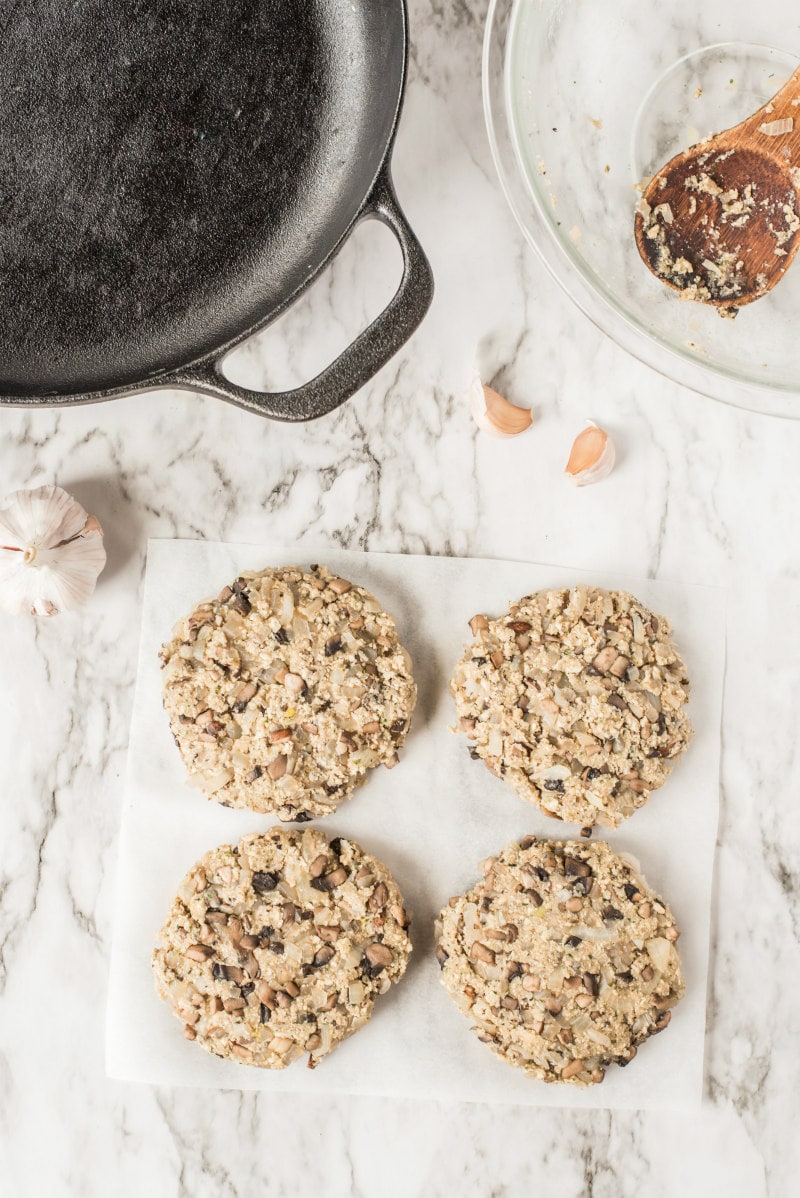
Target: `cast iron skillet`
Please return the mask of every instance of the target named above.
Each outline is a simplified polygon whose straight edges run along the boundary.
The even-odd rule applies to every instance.
[[[332,411],[369,379],[404,343],[421,321],[432,299],[431,268],[395,200],[388,164],[406,78],[407,18],[404,0],[2,0],[0,21],[0,403],[28,405],[78,404],[167,386],[202,391],[279,421],[308,420]],[[392,228],[403,250],[404,275],[392,302],[337,360],[306,386],[266,395],[229,383],[219,366],[229,350],[279,315],[328,263],[359,220],[371,215]]]

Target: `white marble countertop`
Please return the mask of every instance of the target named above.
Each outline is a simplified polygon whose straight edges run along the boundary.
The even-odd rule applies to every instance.
[[[54,480],[75,493],[105,526],[110,562],[86,610],[39,623],[7,620],[0,627],[2,807],[0,835],[0,1191],[26,1197],[315,1195],[551,1195],[573,1198],[796,1194],[800,961],[800,769],[792,698],[800,687],[799,425],[731,411],[667,383],[616,350],[561,295],[517,233],[493,174],[481,114],[479,62],[485,0],[414,1],[411,75],[394,164],[398,195],[432,262],[438,287],[433,309],[418,335],[374,381],[335,415],[311,426],[278,426],[203,397],[163,393],[68,411],[0,411],[2,492]],[[154,1089],[109,1082],[103,1074],[103,1022],[121,792],[131,705],[146,538],[151,536],[288,542],[367,549],[510,557],[729,586],[730,595],[727,685],[704,1106],[699,1114],[583,1112],[328,1099]],[[253,384],[297,380],[346,339],[391,289],[397,258],[379,227],[370,225],[297,313],[243,355],[239,369]],[[511,443],[477,435],[463,393],[475,367],[505,393],[536,408],[535,429]],[[589,415],[616,437],[621,462],[609,480],[593,489],[574,490],[561,473],[572,438]]]

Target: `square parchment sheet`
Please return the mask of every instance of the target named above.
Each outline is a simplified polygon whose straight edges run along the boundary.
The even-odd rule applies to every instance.
[[[282,1071],[262,1070],[219,1059],[183,1039],[179,1023],[155,994],[149,958],[182,876],[206,850],[278,823],[274,818],[221,807],[189,787],[162,708],[159,649],[177,620],[202,599],[215,594],[241,570],[317,561],[306,549],[157,540],[149,544],[140,649],[120,841],[115,929],[110,973],[107,1030],[107,1071],[113,1077],[150,1083],[308,1093],[363,1094],[572,1107],[691,1108],[701,1103],[712,878],[719,800],[719,745],[725,645],[724,591],[517,562],[319,550],[319,561],[374,592],[393,617],[413,660],[420,699],[398,767],[371,771],[365,786],[320,825],[328,835],[352,837],[390,866],[412,913],[413,955],[404,980],[378,1001],[372,1021],[310,1072],[301,1061]],[[456,719],[447,681],[470,636],[467,622],[477,611],[500,616],[511,602],[532,591],[581,583],[629,590],[657,612],[668,616],[691,679],[695,739],[665,786],[616,832],[594,831],[639,859],[649,884],[669,902],[682,931],[680,944],[687,989],[667,1031],[645,1043],[630,1068],[611,1067],[603,1084],[586,1090],[537,1082],[501,1061],[479,1042],[440,984],[433,948],[433,918],[452,895],[463,892],[480,876],[480,861],[527,833],[559,838],[577,836],[578,829],[546,819],[468,755],[465,738],[448,730]]]

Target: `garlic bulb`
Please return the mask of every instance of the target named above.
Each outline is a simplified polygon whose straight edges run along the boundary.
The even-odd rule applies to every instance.
[[[98,522],[73,497],[57,486],[43,486],[33,490],[21,490],[8,495],[0,509],[0,610],[13,614],[53,615],[80,606],[91,594],[106,561],[102,530]]]
[[[588,485],[600,481],[610,473],[615,463],[615,449],[613,441],[607,433],[589,420],[587,426],[575,439],[565,470],[578,486]]]
[[[476,379],[470,402],[472,416],[479,428],[490,435],[500,438],[506,438],[515,436],[529,428],[533,421],[532,410],[513,405],[490,387],[481,385],[480,381]]]

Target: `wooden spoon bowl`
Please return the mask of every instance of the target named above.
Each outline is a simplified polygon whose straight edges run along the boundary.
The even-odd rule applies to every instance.
[[[774,98],[745,121],[673,157],[652,179],[645,190],[635,218],[635,237],[642,260],[658,278],[687,297],[716,306],[722,315],[733,316],[741,306],[765,295],[780,281],[800,247],[800,67]]]

